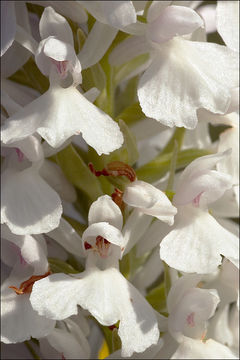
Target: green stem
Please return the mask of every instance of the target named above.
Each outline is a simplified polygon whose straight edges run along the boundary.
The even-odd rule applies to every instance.
[[[106,91],[107,93],[108,104],[107,109],[108,114],[112,117],[114,117],[114,98],[115,88],[113,82],[113,70],[111,66],[107,75]]]
[[[173,188],[174,179],[176,167],[178,152],[178,144],[176,140],[175,139],[174,147],[170,164],[170,172],[166,189],[166,192],[172,192]]]
[[[181,127],[182,128],[176,128],[176,131],[175,129],[174,133],[171,138],[168,142],[163,150],[162,149],[161,155],[163,155],[169,153],[173,151],[175,145],[175,141],[177,142],[178,148],[178,152],[181,148],[185,133],[185,128]]]
[[[164,269],[164,284],[165,298],[167,299],[169,291],[170,291],[171,287],[171,279],[169,271],[169,266],[164,262],[163,261]]]
[[[34,358],[34,359],[38,360],[42,360],[41,359],[37,354],[28,341],[24,341],[24,343],[28,349],[30,353],[31,353]]]

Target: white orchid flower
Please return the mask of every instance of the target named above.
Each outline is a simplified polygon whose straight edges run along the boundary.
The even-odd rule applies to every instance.
[[[39,170],[43,161],[43,154],[40,142],[36,137],[32,136],[21,141],[12,144],[13,148],[9,149],[10,155],[5,157],[4,170],[2,174],[2,190],[1,213],[1,223],[6,223],[12,232],[17,235],[40,234],[52,230],[58,226],[62,212],[62,207],[60,198],[56,192],[47,184],[39,174]],[[33,161],[32,165],[30,161]]]
[[[197,29],[203,26],[203,20],[192,8],[181,6],[171,5],[172,1],[154,1],[149,8],[147,18],[148,24],[142,24],[142,33],[139,32],[139,36],[129,37],[114,49],[109,58],[110,62],[114,65],[120,65],[143,53],[150,53],[151,63],[141,77],[138,86],[138,96],[141,107],[146,116],[153,118],[170,127],[176,126],[194,130],[197,124],[197,118],[196,109],[204,108],[215,113],[224,113],[230,104],[230,89],[238,85],[238,57],[236,53],[225,47],[216,44],[196,41],[191,41],[184,39],[183,35],[192,33]]]
[[[234,353],[226,346],[212,339],[208,339],[204,340],[207,332],[207,322],[209,318],[212,318],[215,313],[216,308],[220,300],[216,290],[214,289],[202,289],[197,287],[197,284],[201,281],[201,276],[197,275],[186,275],[177,280],[172,287],[168,295],[167,303],[169,315],[168,320],[168,328],[170,333],[180,344],[175,352],[171,357],[171,359],[199,358],[215,358],[218,356],[224,359],[227,358],[235,358]]]
[[[73,77],[73,82],[77,85],[81,83],[82,79],[81,72],[81,65],[75,53],[73,39],[72,31],[66,19],[54,11],[53,7],[46,7],[41,17],[39,25],[39,30],[42,41],[40,42],[37,50],[35,56],[36,63],[43,74],[49,77],[52,67],[54,67],[61,78],[64,79],[67,75],[69,70]]]
[[[67,65],[65,57],[69,55],[68,48],[60,40],[60,57],[54,58],[54,65],[50,58],[55,55],[50,53],[48,58],[45,53],[45,45],[40,45],[42,51],[39,55],[39,63],[47,73],[50,71],[50,86],[49,90],[29,104],[12,115],[5,123],[2,128],[2,142],[9,144],[21,140],[33,134],[37,133],[43,137],[52,147],[57,148],[64,144],[71,136],[82,134],[85,141],[97,151],[100,156],[103,153],[108,154],[121,146],[123,142],[123,136],[118,125],[106,114],[94,105],[76,89],[76,84],[66,88],[62,88],[59,83],[59,77],[56,72],[57,70],[60,76],[64,76],[70,68],[73,72],[73,77],[80,76],[78,62],[74,51],[75,66],[71,61]],[[50,8],[46,8],[40,22],[40,27],[43,35],[47,36],[50,31],[53,34],[57,33],[67,38],[71,35],[69,24],[65,30],[66,21],[63,17],[57,14]],[[59,41],[58,39],[49,37],[49,41]],[[49,51],[55,51],[57,47],[50,47]],[[50,24],[45,25],[49,17]],[[62,49],[64,53],[62,57]]]
[[[126,246],[126,242],[120,231],[122,224],[122,216],[119,207],[113,202],[109,196],[105,195],[92,204],[89,213],[89,226],[83,234],[82,240],[87,255],[85,271],[72,277],[62,274],[55,274],[35,284],[31,296],[31,302],[34,309],[39,313],[53,319],[61,320],[77,313],[77,304],[86,309],[103,325],[108,326],[113,325],[120,320],[118,333],[122,342],[122,356],[131,356],[134,352],[141,352],[158,341],[159,331],[153,309],[140,294],[124,277],[118,270],[118,262]],[[60,299],[59,295],[64,290],[65,297]]]
[[[205,156],[197,159],[187,166],[180,177],[174,197],[173,202],[178,208],[178,213],[176,217],[174,228],[170,233],[165,236],[160,245],[160,258],[172,267],[181,271],[187,272],[208,273],[215,271],[222,260],[220,254],[222,254],[237,266],[239,261],[238,252],[238,238],[233,234],[221,226],[207,211],[207,205],[215,201],[222,196],[224,192],[232,186],[231,177],[224,173],[211,169],[229,153],[228,152]]]
[[[35,240],[31,235],[19,236],[12,234],[5,226],[2,227],[3,233],[3,237],[15,245],[18,250],[18,257],[9,276],[4,282],[1,287],[1,306],[2,322],[1,341],[8,344],[20,342],[28,340],[32,337],[39,338],[47,335],[51,332],[55,325],[55,321],[40,316],[33,310],[29,300],[29,295],[34,281],[38,280],[50,274],[48,271],[48,263],[44,247],[44,239]]]
[[[185,275],[178,279],[173,285],[168,295],[167,302],[167,306],[169,314],[168,321],[168,329],[170,333],[180,344],[184,339],[186,337],[197,339],[204,339],[207,328],[207,320],[214,315],[217,306],[220,300],[216,290],[201,289],[196,287],[201,279],[201,275]]]

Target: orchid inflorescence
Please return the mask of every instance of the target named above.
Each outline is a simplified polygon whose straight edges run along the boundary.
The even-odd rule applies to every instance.
[[[239,308],[238,276],[239,260],[238,226],[239,208],[239,120],[238,115],[239,1],[126,1],[1,1],[2,29],[1,53],[2,77],[1,115],[2,166],[1,221],[2,239],[1,332],[2,358],[27,359],[235,359],[239,358],[238,330]]]

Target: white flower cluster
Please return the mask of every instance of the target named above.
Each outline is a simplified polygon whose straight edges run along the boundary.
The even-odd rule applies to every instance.
[[[204,1],[1,1],[2,30],[1,49],[2,85],[1,108],[2,179],[1,220],[2,239],[1,244],[2,277],[1,294],[1,324],[2,358],[23,359],[235,359],[239,358],[238,330],[239,308],[238,276],[239,260],[238,229],[239,203],[239,121],[238,117],[239,1],[218,1],[214,4]]]

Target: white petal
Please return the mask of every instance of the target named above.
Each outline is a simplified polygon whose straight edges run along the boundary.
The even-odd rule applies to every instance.
[[[126,248],[125,246],[124,254],[127,254],[138,242],[142,235],[143,236],[144,236],[145,232],[148,228],[152,220],[151,217],[150,217],[146,215],[138,209],[134,209],[128,217],[124,225],[122,233],[127,244]]]
[[[76,191],[73,185],[68,181],[63,172],[61,168],[55,163],[49,160],[45,159],[40,169],[40,174],[43,178],[60,196],[63,200],[74,203],[76,201],[77,197]]]
[[[89,243],[94,242],[95,245],[96,236],[101,236],[105,239],[109,241],[109,242],[118,246],[123,247],[126,245],[126,242],[122,235],[121,231],[115,227],[106,222],[98,222],[100,223],[95,223],[90,225],[82,234],[82,238],[83,244],[86,240]]]
[[[74,337],[73,334],[70,333],[61,329],[55,328],[47,337],[47,339],[50,344],[54,349],[58,351],[59,355],[59,357],[62,353],[66,360],[67,359],[84,359],[89,358],[90,352],[90,347],[86,353],[85,349],[81,346],[83,345],[79,342],[79,339]]]
[[[10,232],[10,231],[5,224],[1,228],[2,233],[2,237],[13,243],[19,247],[23,258],[29,265],[33,266],[34,270],[33,274],[37,275],[46,273],[48,269],[48,261],[43,246],[46,244],[42,244],[46,241],[42,239],[38,241],[34,237],[30,235],[26,235],[20,236],[21,235],[16,235]]]
[[[30,297],[32,305],[40,314],[44,314],[50,318],[61,319],[77,313],[77,304],[88,310],[101,324],[109,326],[114,324],[120,319],[119,334],[122,341],[122,356],[131,356],[133,352],[141,352],[153,344],[156,344],[159,337],[159,332],[157,326],[157,322],[152,308],[134,287],[115,269],[112,268],[104,271],[96,269],[79,274],[80,279],[74,279],[62,274],[56,274],[35,283]],[[62,299],[59,295],[63,292],[67,294]]]
[[[59,226],[55,229],[47,233],[48,237],[49,236],[60,244],[67,251],[77,256],[84,256],[84,254],[82,246],[82,240],[81,238],[71,225],[63,218],[61,218]]]
[[[40,34],[42,39],[46,39],[50,36],[55,36],[60,40],[73,46],[73,37],[71,29],[66,19],[62,16],[55,12],[55,10],[51,7],[46,7],[44,10],[39,23],[39,28]]]
[[[20,149],[22,153],[26,156],[26,158],[32,162],[37,162],[43,159],[44,155],[43,154],[43,150],[40,142],[36,136],[32,135],[22,140],[11,143],[9,146],[12,147]]]
[[[1,79],[1,83],[2,87],[10,97],[13,100],[18,104],[22,106],[26,105],[32,101],[37,97],[40,95],[39,92],[26,86],[17,83],[10,80],[5,79]]]
[[[32,337],[37,338],[45,336],[52,331],[55,325],[55,321],[46,318],[38,315],[36,311],[33,310],[29,299],[29,294],[17,295],[14,290],[9,288],[9,286],[14,286],[18,287],[23,281],[28,279],[32,275],[32,271],[30,267],[24,267],[21,265],[16,265],[8,279],[3,283],[1,290],[2,297],[1,298],[2,329],[1,334],[1,340],[5,343],[14,343],[28,340]]]
[[[7,78],[14,74],[17,71],[26,63],[31,55],[31,52],[30,52],[23,47],[18,43],[14,42],[11,47],[7,50],[1,58],[1,74],[2,78]]]
[[[175,207],[171,203],[167,197],[163,192],[156,188],[152,185],[142,181],[136,180],[127,186],[126,186],[123,197],[123,201],[128,204],[139,209],[145,214],[157,217],[158,219],[168,223],[169,225],[173,225],[174,217],[177,211]]]
[[[236,51],[239,51],[239,36],[238,38],[239,30],[239,1],[219,1],[217,4],[217,28],[219,33],[223,39],[227,46]]]
[[[81,311],[77,316],[73,316],[70,318],[65,320],[65,325],[66,323],[67,327],[71,333],[78,341],[82,348],[82,350],[86,355],[87,353],[87,358],[90,354],[90,347],[87,339],[85,337],[89,335],[90,331],[88,320],[88,319],[81,314]],[[82,313],[84,312],[83,310]]]
[[[188,293],[190,289],[195,288],[196,288],[198,284],[201,280],[202,279],[202,275],[196,274],[188,274],[181,277],[174,283],[169,292],[167,299],[167,304],[168,312],[171,313],[173,312],[179,302],[181,302],[185,295]]]
[[[148,23],[153,22],[161,13],[163,11],[169,6],[171,5],[172,1],[152,1],[152,2],[148,10],[147,15],[147,19]]]
[[[137,272],[132,281],[133,285],[142,293],[145,295],[147,288],[157,280],[163,272],[164,270],[163,262],[159,259],[159,250],[157,247],[153,252],[151,256],[147,260],[142,268],[138,271]]]
[[[217,164],[217,170],[230,175],[232,176],[232,179],[234,185],[240,184],[239,183],[239,129],[238,127],[234,128],[235,127],[228,129],[221,133],[219,138],[219,142],[218,151],[224,151],[232,147],[232,151],[229,157],[225,158]]]
[[[110,25],[117,28],[121,28],[130,24],[136,22],[136,12],[133,5],[131,1],[116,1],[118,2],[110,1],[112,2],[106,1],[79,1],[87,10],[89,12],[100,22]]]
[[[173,203],[177,205],[185,205],[192,202],[196,198],[200,195],[200,205],[205,206],[210,203],[215,201],[223,195],[226,190],[232,188],[232,180],[231,176],[211,169],[215,167],[217,163],[229,158],[231,150],[229,150],[224,152],[220,152],[216,154],[204,156],[197,159],[192,162],[186,167],[181,175],[178,183],[176,188],[176,192],[173,199]]]
[[[81,132],[84,139],[90,146],[94,147],[99,155],[103,153],[108,154],[121,146],[123,142],[123,136],[117,124],[106,114],[91,103],[74,87],[70,87],[66,89],[58,87],[50,87],[50,89],[40,97],[21,110],[8,120],[7,124],[2,129],[2,142],[12,142],[26,137],[37,131],[52,147],[59,147],[71,136]]]
[[[81,69],[81,65],[75,53],[74,47],[70,44],[64,42],[52,36],[51,36],[46,39],[42,40],[39,45],[35,55],[35,60],[37,65],[43,74],[48,76],[50,73],[53,66],[52,59],[61,62],[66,61],[67,63],[66,67],[67,71],[69,70],[72,74],[77,85],[82,82]]]
[[[238,87],[231,89],[231,102],[228,109],[228,113],[237,112],[238,112],[239,106],[239,87]]]
[[[3,55],[12,44],[14,40],[16,31],[16,23],[15,6],[14,2],[10,1],[2,1],[1,4],[1,56]]]
[[[191,33],[200,27],[203,27],[203,21],[199,15],[193,10],[189,8],[181,6],[176,6],[172,5],[165,8],[155,20],[148,25],[147,30],[147,37],[152,41],[157,43],[161,43],[169,40],[176,36],[183,35]]]
[[[160,242],[171,230],[170,226],[167,224],[157,220],[154,220],[150,226],[140,239],[137,245],[137,256],[141,256],[150,251],[160,243]]]
[[[201,16],[204,20],[206,31],[208,33],[212,33],[216,31],[216,5],[214,4],[206,4],[208,5],[201,6],[197,11]]]
[[[86,13],[79,2],[77,1],[68,1],[67,3],[63,1],[55,1],[57,0],[52,1],[48,1],[46,0],[42,1],[38,1],[34,0],[35,1],[28,1],[37,4],[44,7],[49,6],[50,6],[55,9],[56,12],[63,15],[63,16],[68,17],[79,24],[86,23],[88,18]]]
[[[189,273],[196,272],[200,274],[209,273],[215,271],[222,261],[220,254],[224,255],[228,259],[237,266],[239,260],[238,251],[238,241],[236,236],[226,230],[208,213],[191,206],[186,206],[181,209],[179,209],[175,224],[175,229],[170,232],[162,241],[160,245],[160,258],[170,266],[181,271]]]
[[[227,218],[231,217],[236,218],[239,216],[239,203],[238,205],[239,199],[239,195],[235,194],[234,188],[237,187],[239,188],[239,186],[236,186],[226,191],[222,197],[215,202],[211,204],[210,208],[214,216],[223,218]]]
[[[142,54],[147,53],[150,51],[151,47],[144,36],[132,36],[130,37],[129,37],[123,41],[113,49],[109,56],[109,62],[111,65],[118,66],[129,61],[134,58]]]
[[[116,35],[118,30],[106,24],[103,24],[97,21],[96,21],[93,26],[78,56],[83,69],[90,67],[99,62],[110,46]],[[101,46],[98,44],[101,43]]]
[[[118,205],[112,200],[110,196],[106,195],[102,195],[104,196],[99,197],[96,201],[92,203],[90,209],[89,208],[88,219],[89,225],[99,222],[106,222],[115,227],[121,230],[123,222],[122,214],[120,209]]]
[[[100,90],[95,87],[92,88],[85,93],[84,92],[84,97],[89,101],[92,103],[95,102],[95,101],[100,94]]]
[[[17,103],[4,91],[2,91],[1,96],[1,104],[3,105],[9,116],[13,115],[13,114],[21,109],[21,106]]]
[[[233,342],[233,338],[232,334],[231,329],[229,326],[229,304],[228,304],[224,306],[223,307],[221,303],[220,306],[217,312],[213,318],[212,318],[208,327],[208,337],[212,338],[217,341],[218,341],[223,344],[230,346],[232,346]]]
[[[12,169],[8,169],[3,173],[2,180],[2,198],[1,209],[2,223],[6,223],[12,232],[19,235],[32,234],[38,234],[50,231],[51,230],[58,226],[62,211],[60,199],[56,192],[47,185],[33,168],[28,168],[28,169],[18,172]]]
[[[226,346],[219,343],[211,339],[210,339],[205,342],[189,338],[186,338],[180,345],[177,350],[170,359],[220,359],[218,358],[225,359],[237,359],[233,352]]]
[[[132,356],[128,357],[127,358],[128,359],[155,359],[163,346],[163,339],[162,341],[161,337],[156,345],[153,345],[148,348],[144,352],[138,353],[134,352]],[[121,356],[121,349],[118,350],[110,354],[106,359],[126,359],[126,358],[125,356]],[[141,0],[140,2],[142,3],[143,1]]]
[[[12,44],[1,58],[1,77],[6,78],[10,76],[22,67],[27,61],[31,54],[31,53],[15,41]],[[25,2],[21,1],[14,2],[16,16],[16,20],[17,24],[25,29],[29,33],[31,33],[27,8]]]
[[[169,42],[162,44],[156,52],[155,58],[149,68],[143,75],[140,80],[138,88],[138,96],[143,112],[148,116],[153,118],[170,127],[177,126],[191,129],[195,128],[197,123],[196,110],[199,108],[204,108],[216,113],[223,113],[227,110],[230,100],[230,89],[238,85],[238,61],[236,53],[223,46],[211,43],[206,43],[193,41],[189,41],[179,38],[175,38]]]
[[[216,291],[210,292],[209,290],[196,288],[192,288],[187,291],[181,300],[172,311],[169,316],[168,321],[168,329],[171,334],[177,341],[181,342],[185,336],[198,339],[201,339],[205,334],[207,326],[207,320],[214,315],[217,306],[220,300],[218,295]]]
[[[36,52],[38,45],[37,41],[22,27],[18,25],[17,24],[17,29],[16,33],[15,40],[25,48],[31,52],[33,55]]]
[[[209,133],[209,126],[207,122],[201,122],[199,121],[196,128],[193,130],[186,130],[184,137],[184,142],[182,147],[182,151],[184,149],[191,148],[195,148],[204,149],[211,148],[212,143],[211,140]]]

